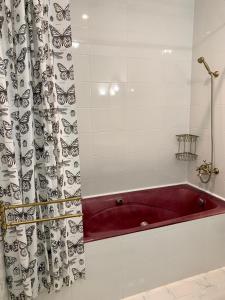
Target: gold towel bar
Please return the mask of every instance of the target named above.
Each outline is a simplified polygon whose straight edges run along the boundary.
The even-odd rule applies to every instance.
[[[20,225],[30,224],[34,223],[38,223],[56,220],[61,220],[71,218],[80,217],[84,214],[80,213],[76,214],[67,214],[59,216],[46,218],[37,219],[24,221],[8,222],[7,221],[6,211],[11,209],[26,208],[32,207],[43,206],[54,204],[59,204],[69,202],[81,201],[81,198],[69,198],[67,199],[60,199],[47,202],[37,202],[26,204],[11,204],[9,205],[2,202],[0,204],[0,217],[1,227],[4,231],[8,228]]]

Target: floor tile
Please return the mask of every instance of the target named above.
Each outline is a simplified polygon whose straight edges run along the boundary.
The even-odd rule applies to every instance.
[[[223,268],[209,272],[204,274],[200,274],[174,283],[151,290],[145,292],[122,300],[225,300],[225,266]]]
[[[152,290],[153,291],[146,292],[146,300],[176,300],[175,296],[170,292],[170,290],[165,287],[166,288],[160,288]]]

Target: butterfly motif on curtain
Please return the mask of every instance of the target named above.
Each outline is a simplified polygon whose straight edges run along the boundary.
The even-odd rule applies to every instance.
[[[31,188],[31,181],[33,174],[33,170],[28,170],[30,171],[26,172],[22,177],[21,174],[20,175],[20,185],[23,192],[28,192]],[[18,172],[20,173],[22,172]]]
[[[48,186],[49,182],[45,176],[41,174],[38,174],[38,179],[40,188],[42,189],[46,189]]]
[[[40,60],[41,61],[47,60],[49,55],[49,48],[48,44],[45,44],[43,48],[43,46],[39,46],[38,49],[37,56]]]
[[[33,75],[37,80],[40,76],[40,61],[38,61],[40,60],[36,61],[32,68]],[[41,83],[40,81],[39,85]]]
[[[15,152],[13,152],[6,147],[5,144],[1,143],[0,144],[0,152],[4,151],[3,156],[2,154],[1,159],[2,163],[7,165],[8,167],[12,167],[15,163]]]
[[[30,167],[32,163],[33,155],[34,150],[32,149],[30,150],[23,156],[21,154],[20,158],[21,164],[27,166],[25,167]]]
[[[19,125],[16,126],[16,129],[22,134],[26,134],[29,130],[29,125],[28,125],[31,114],[31,111],[28,111],[23,114],[21,118],[19,116],[19,112],[17,111],[12,113],[11,112],[11,117],[16,121],[18,121]]]
[[[24,209],[23,215],[24,219],[29,221],[33,220],[36,209],[35,207],[30,207],[32,208]],[[26,232],[26,236],[28,237],[32,235],[33,229],[33,227],[29,227]],[[31,241],[30,246],[32,242],[33,241]],[[28,244],[29,246],[29,241]]]
[[[22,95],[21,97],[19,94],[17,94],[15,95],[14,104],[15,106],[19,108],[19,107],[23,107],[24,108],[28,107],[30,102],[29,103],[30,95],[30,89],[27,89]]]
[[[11,244],[10,244],[6,242],[4,242],[4,249],[5,253],[16,252],[18,252],[19,251],[22,256],[25,257],[28,255],[27,244],[26,244],[21,241],[15,240],[17,241],[15,241]]]
[[[2,117],[3,116],[7,116],[8,114],[8,108],[0,108],[0,116]]]
[[[14,61],[16,58],[16,53],[13,48],[9,48],[6,52],[7,57],[12,60]]]
[[[78,156],[79,154],[78,138],[75,139],[71,144],[67,144],[62,138],[60,138],[62,149],[62,153],[63,157],[73,156],[74,157]]]
[[[77,191],[76,189],[76,192],[72,194],[69,192],[65,190],[64,189],[64,194],[65,198],[73,198],[80,197],[81,195],[81,191],[80,187]],[[73,202],[66,202],[66,207],[70,207],[72,205],[69,205]],[[74,204],[80,205],[81,204],[77,201],[74,201],[73,205]]]
[[[7,137],[8,139],[12,139],[12,130],[13,122],[11,122],[11,124],[8,122],[4,120],[3,119],[1,134],[3,137]]]
[[[41,263],[40,263],[37,269],[38,273],[38,274],[45,275],[46,273],[46,266],[44,262],[43,262]]]
[[[54,144],[56,146],[58,143],[58,138],[52,133],[45,132],[44,134],[44,138],[46,145]]]
[[[10,210],[7,214],[7,218],[9,221],[16,222],[21,221],[22,218],[23,220],[23,213],[22,208],[19,212],[17,209],[10,209]]]
[[[26,31],[27,27],[26,24],[23,24],[23,26],[22,24],[17,32],[15,30],[14,39],[15,44],[17,44],[17,43],[21,45],[26,41]]]
[[[34,141],[35,153],[36,159],[39,160],[42,158],[42,159],[46,159],[48,151],[45,150],[45,148],[44,144],[40,145],[38,145],[36,141]]]
[[[72,46],[71,26],[68,26],[62,34],[54,27],[52,25],[48,25],[50,26],[50,30],[52,37],[52,42],[54,47],[58,49],[64,46],[64,47],[69,48]]]
[[[51,94],[52,94],[54,86],[53,82],[51,81],[45,81],[44,86],[45,87],[48,89],[45,91],[48,98]]]
[[[1,171],[2,173],[3,175],[4,173],[3,177],[14,178],[16,178],[16,172],[14,169],[13,171],[7,170],[3,170]]]
[[[62,240],[57,240],[59,241],[53,240],[51,242],[51,246],[53,253],[57,254],[56,253],[58,252],[58,248],[60,249],[64,247],[65,247],[65,242]]]
[[[35,131],[35,133],[39,136],[43,136],[45,132],[45,130],[44,132],[45,124],[40,123],[38,120],[34,119]]]
[[[74,80],[74,72],[73,65],[68,69],[63,65],[60,63],[57,64],[60,74],[60,78],[63,80],[68,80],[66,79]]]
[[[76,262],[76,258],[72,258],[74,259],[71,259],[66,262],[63,261],[63,265],[66,270],[68,270],[69,267],[74,265]]]
[[[85,269],[84,269],[80,271],[78,269],[74,268],[72,268],[72,272],[74,276],[75,281],[76,280],[80,278],[84,279],[85,277]]]
[[[37,236],[39,240],[44,241],[46,237],[45,236],[45,232],[41,231],[40,228],[37,227]]]
[[[7,253],[13,252],[17,252],[19,247],[19,243],[18,240],[15,240],[14,242],[10,244],[10,243],[4,241],[4,251]]]
[[[42,32],[45,33],[48,31],[49,26],[48,25],[48,21],[42,20],[41,29],[42,27]]]
[[[71,257],[75,254],[77,253],[78,254],[82,254],[84,253],[84,249],[83,240],[81,237],[76,244],[75,244],[69,240],[67,240],[68,253],[69,257]]]
[[[59,108],[55,107],[50,104],[50,109],[47,109],[39,110],[39,113],[40,117],[44,118],[47,121],[51,122],[53,118],[57,115],[57,113],[65,115],[67,114],[67,108]]]
[[[80,184],[80,171],[75,175],[71,172],[67,170],[65,170],[66,175],[68,184],[71,185],[76,184],[74,183],[79,184]]]
[[[34,105],[39,105],[41,104],[43,99],[42,92],[42,82],[39,82],[37,85],[32,87],[33,93],[33,99]]]
[[[70,11],[69,4],[63,9],[58,3],[54,3],[54,8],[56,13],[56,17],[58,21],[61,21],[65,20],[69,21],[71,20],[70,15]]]
[[[47,65],[46,64],[46,69],[42,74],[42,81],[46,81],[47,79],[52,77],[53,75],[53,66]]]
[[[5,76],[6,75],[6,71],[8,64],[9,60],[7,59],[2,59],[0,56],[0,74],[4,75]]]
[[[6,187],[4,187],[0,186],[0,196],[1,198],[5,196],[7,196],[11,197],[12,196],[11,189],[11,185],[10,184]]]
[[[15,252],[16,252],[19,250],[21,255],[24,257],[27,256],[28,253],[27,248],[28,247],[32,244],[33,240],[32,238],[35,227],[34,225],[32,226],[31,226],[26,229],[26,233],[27,243],[21,242],[23,241],[16,240],[11,244],[7,243],[9,242],[4,242],[4,249],[6,253]],[[18,232],[17,230],[18,236],[22,236],[23,234],[21,229],[21,232]],[[18,219],[19,222],[22,219]],[[12,219],[11,221],[13,221]]]
[[[58,134],[59,132],[59,121],[54,122],[53,120],[52,125],[52,131],[54,134]]]
[[[56,59],[63,59],[63,52],[62,52],[51,50],[50,53],[50,55]]]
[[[10,268],[17,260],[17,258],[15,257],[6,256],[4,257],[5,261],[5,264],[7,268]]]
[[[13,88],[16,89],[18,88],[18,82],[16,73],[12,72],[11,71],[10,76],[12,83]]]
[[[48,191],[48,196],[50,199],[54,198],[56,199],[61,198],[62,194],[62,193],[58,188],[54,189],[49,188]]]
[[[76,234],[78,232],[83,233],[83,224],[82,219],[77,225],[77,223],[71,220],[68,221],[70,227],[70,231],[72,234]]]
[[[75,87],[73,84],[66,92],[57,84],[55,84],[57,96],[57,100],[60,105],[65,105],[63,104],[67,103],[71,105],[75,103],[76,102],[75,93]]]
[[[57,166],[53,165],[54,166],[46,166],[46,175],[52,179],[57,178],[57,170],[58,172]]]
[[[61,187],[62,187],[64,183],[64,178],[62,174],[61,176],[57,178],[58,185]]]
[[[32,276],[34,272],[34,269],[36,265],[36,259],[32,260],[29,264],[29,266],[30,267],[26,268],[25,267],[21,265],[21,269],[22,275],[24,281],[28,278]]]
[[[67,134],[78,134],[77,125],[77,120],[72,124],[68,121],[66,119],[62,118],[61,120],[64,128],[64,132]]]
[[[44,253],[45,252],[45,248],[42,242],[40,243],[38,243],[37,246],[37,250],[35,254],[37,257],[41,257]]]
[[[27,246],[28,246],[32,245],[33,239],[32,239],[35,228],[35,225],[33,225],[26,228],[26,229]],[[28,216],[24,215],[24,218],[28,220],[32,220],[33,218],[33,216],[35,212],[35,208],[33,207],[34,208],[29,208],[27,213],[30,217],[26,217]],[[18,236],[23,236],[23,229],[17,229],[16,231]]]
[[[33,15],[35,23],[38,23],[40,20],[40,15],[42,12],[42,3],[41,5],[40,0],[38,0],[38,4],[33,5]]]
[[[0,85],[0,104],[2,104],[2,105],[8,101],[7,96],[7,89]]]
[[[16,66],[15,66],[18,73],[20,73],[20,74],[24,72],[26,66],[25,65],[25,60],[27,52],[27,48],[26,47],[22,48],[22,49],[16,61]]]

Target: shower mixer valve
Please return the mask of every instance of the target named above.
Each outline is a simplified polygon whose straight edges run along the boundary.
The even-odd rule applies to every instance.
[[[219,169],[213,167],[211,162],[208,162],[207,164],[206,160],[204,160],[202,165],[195,170],[198,171],[198,176],[207,175],[213,174],[218,175],[219,173]]]

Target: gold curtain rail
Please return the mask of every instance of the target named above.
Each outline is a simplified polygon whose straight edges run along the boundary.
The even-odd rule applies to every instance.
[[[0,219],[1,227],[4,231],[5,230],[11,227],[28,224],[45,222],[49,221],[60,220],[71,218],[80,217],[84,215],[82,213],[76,214],[67,214],[59,216],[54,217],[44,218],[37,219],[24,221],[8,222],[7,220],[6,211],[12,209],[24,208],[28,208],[40,206],[45,206],[53,204],[61,204],[69,202],[73,202],[77,201],[77,202],[81,201],[81,198],[73,197],[75,198],[71,198],[54,200],[47,202],[37,202],[26,204],[8,204],[0,203]]]

